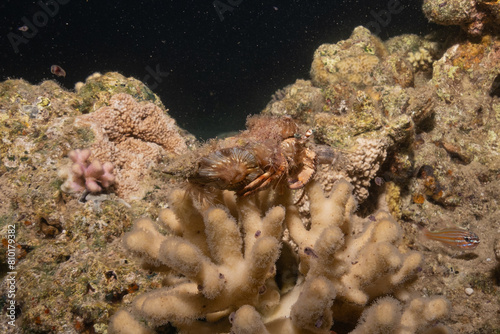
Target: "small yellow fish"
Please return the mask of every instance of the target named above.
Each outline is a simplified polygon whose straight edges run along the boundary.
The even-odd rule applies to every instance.
[[[453,248],[461,250],[473,250],[479,245],[480,241],[478,236],[473,232],[457,228],[447,228],[442,230],[436,231],[430,231],[424,228],[422,232],[424,236],[428,239],[439,241],[444,244]]]

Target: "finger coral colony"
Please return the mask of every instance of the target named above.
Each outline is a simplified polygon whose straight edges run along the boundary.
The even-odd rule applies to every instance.
[[[479,1],[425,1],[422,8],[430,21],[450,27],[427,36],[403,35],[383,41],[363,27],[356,27],[349,39],[319,46],[312,59],[311,80],[299,80],[277,91],[262,112],[247,119],[247,129],[231,137],[200,142],[178,126],[158,97],[140,81],[114,73],[94,74],[70,93],[49,80],[37,85],[13,79],[0,83],[0,115],[2,131],[0,177],[0,226],[2,233],[16,225],[16,330],[20,333],[302,333],[494,333],[500,331],[498,271],[499,248],[497,195],[500,190],[500,88],[500,42],[498,38],[498,3]],[[449,248],[444,243],[421,241],[422,231],[448,232],[452,228],[475,233],[466,236],[473,246]],[[0,289],[4,301],[10,289],[7,275]],[[6,252],[9,244],[5,238],[0,245]],[[6,322],[0,322],[0,331],[7,332]]]
[[[60,187],[64,191],[73,192],[84,191],[84,194],[91,193],[96,193],[101,191],[105,188],[109,188],[113,184],[115,177],[113,174],[114,165],[108,162],[102,164],[97,160],[90,162],[87,162],[91,154],[90,150],[86,149],[81,150],[77,149],[69,153],[69,156],[73,162],[70,170],[62,170],[60,176],[66,178],[66,182]]]
[[[349,322],[356,321],[369,302],[390,293],[398,297],[404,305],[392,298],[385,298],[364,311],[368,315],[355,331],[362,333],[368,328],[376,328],[379,333],[396,332],[412,333],[432,326],[448,314],[449,304],[444,298],[413,298],[407,285],[423,261],[420,253],[400,250],[402,234],[400,227],[387,212],[379,211],[373,220],[357,220],[351,215],[357,204],[352,194],[352,186],[346,181],[338,181],[329,198],[325,197],[320,185],[314,182],[306,187],[310,202],[310,228],[305,227],[296,206],[292,204],[287,193],[272,199],[266,194],[260,194],[260,198],[237,199],[231,194],[221,194],[221,204],[217,207],[198,208],[181,190],[171,194],[172,209],[160,211],[160,226],[168,232],[164,235],[157,230],[161,228],[149,219],[140,219],[124,238],[126,248],[150,265],[169,268],[167,275],[184,276],[175,286],[163,288],[138,297],[132,304],[132,313],[158,326],[171,322],[182,331],[213,333],[217,332],[280,333],[329,333],[334,320]],[[140,323],[121,311],[112,320],[110,330],[117,333],[132,333],[127,329],[140,327]],[[290,248],[299,269],[282,281],[276,277],[289,270],[288,266],[277,262],[282,247]],[[288,230],[289,242],[281,243],[284,228]],[[418,304],[419,308],[413,309],[412,304]],[[290,291],[283,292],[283,285]],[[370,310],[380,308],[383,312]]]

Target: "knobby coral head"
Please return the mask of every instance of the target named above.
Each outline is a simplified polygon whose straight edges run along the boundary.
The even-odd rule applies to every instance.
[[[77,192],[84,191],[84,193],[97,193],[103,191],[103,189],[108,188],[114,183],[115,179],[113,172],[114,167],[112,163],[108,162],[102,163],[97,160],[90,162],[89,159],[92,152],[88,149],[77,149],[70,152],[69,156],[73,163],[70,169],[62,172],[61,176],[66,179],[61,189],[66,192]]]

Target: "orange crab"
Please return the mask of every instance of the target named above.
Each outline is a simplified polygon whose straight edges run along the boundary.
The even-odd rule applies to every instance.
[[[240,196],[244,197],[265,189],[272,185],[276,187],[286,179],[289,189],[300,189],[308,183],[316,172],[317,153],[305,146],[307,141],[314,132],[310,129],[302,136],[293,132],[298,128],[291,118],[284,118],[284,130],[280,132],[280,140],[265,140],[267,139],[249,141],[246,145],[220,149],[200,159],[195,173],[187,180],[192,184],[201,186],[205,189],[233,190]]]
[[[309,129],[304,136],[296,136],[288,138],[282,141],[280,145],[280,149],[274,158],[278,165],[276,169],[273,165],[264,173],[255,179],[236,193],[241,196],[246,196],[258,191],[265,189],[273,183],[277,184],[286,176],[289,188],[294,190],[304,187],[310,180],[316,172],[316,153],[305,147],[306,140],[312,135],[312,129]]]

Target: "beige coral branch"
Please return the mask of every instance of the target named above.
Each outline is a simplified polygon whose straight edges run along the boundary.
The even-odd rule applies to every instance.
[[[434,323],[448,315],[449,306],[444,298],[412,298],[407,288],[423,259],[419,253],[406,251],[401,243],[402,231],[398,224],[387,212],[379,211],[370,220],[352,219],[357,203],[352,193],[353,188],[346,180],[339,180],[328,197],[317,182],[310,182],[306,188],[310,211],[310,224],[306,224],[289,194],[274,197],[265,192],[258,196],[237,199],[228,193],[218,195],[219,206],[197,204],[181,190],[173,191],[170,197],[170,208],[160,212],[159,223],[168,233],[160,233],[157,225],[148,219],[139,219],[125,238],[126,247],[149,263],[168,267],[171,271],[186,277],[174,284],[139,296],[132,303],[132,312],[137,318],[146,320],[154,326],[171,322],[183,333],[265,333],[328,334],[335,321],[352,322],[361,319],[354,333],[413,333],[430,330]],[[288,269],[277,262],[282,247],[281,238],[284,226],[288,228],[288,235],[297,247],[295,255],[283,252],[282,257],[289,256],[299,260],[295,286],[281,291],[276,275]],[[399,297],[399,301],[386,295],[390,293]],[[110,328],[116,328],[118,324],[112,323]],[[283,205],[271,206],[277,202]]]
[[[335,296],[335,289],[331,281],[321,276],[315,277],[314,276],[309,280],[307,280],[296,302],[291,309],[291,318],[294,325],[299,328],[315,332],[320,331],[322,332],[329,331],[333,323],[333,319],[331,309]]]
[[[249,305],[244,305],[236,311],[232,319],[232,333],[245,334],[269,334],[265,326],[262,321],[260,314],[255,310],[255,308]]]
[[[273,284],[266,284],[266,280],[273,277],[273,268],[279,254],[284,208],[275,206],[265,214],[247,214],[240,212],[245,225],[260,228],[260,233],[250,235],[241,233],[239,224],[226,209],[209,207],[205,209],[198,207],[181,191],[174,191],[170,197],[173,209],[164,209],[160,215],[160,224],[167,228],[172,234],[162,235],[151,219],[139,219],[131,232],[127,233],[124,239],[126,247],[149,263],[161,264],[184,276],[190,280],[171,288],[166,288],[143,295],[134,302],[134,310],[143,317],[156,324],[171,322],[178,326],[195,321],[196,318],[205,317],[215,320],[234,311],[246,301],[261,308],[270,303],[275,303],[279,295],[273,292],[278,288]],[[244,240],[251,246],[243,247]],[[204,242],[200,242],[200,235],[203,235]],[[253,209],[260,211],[254,204]]]

